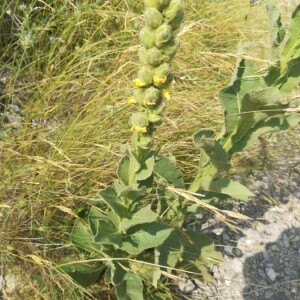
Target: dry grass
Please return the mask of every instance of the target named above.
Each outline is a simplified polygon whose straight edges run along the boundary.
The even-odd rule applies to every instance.
[[[5,85],[7,102],[21,105],[23,117],[22,126],[16,129],[4,124],[1,130],[6,138],[0,141],[1,166],[0,209],[0,259],[5,274],[12,272],[19,275],[22,283],[26,278],[26,286],[6,296],[10,299],[83,299],[83,291],[61,275],[54,274],[50,268],[56,264],[72,258],[75,252],[70,245],[69,234],[75,215],[84,208],[88,200],[96,196],[98,191],[115,178],[115,168],[120,156],[120,144],[126,143],[130,134],[128,130],[128,118],[134,108],[125,105],[132,88],[131,82],[137,70],[138,30],[142,21],[139,0],[102,1],[98,6],[94,1],[86,0],[76,4],[71,1],[55,1],[50,5],[43,1],[31,0],[31,5],[21,6],[21,1],[11,1],[10,15],[7,15],[8,6],[1,4],[0,18],[3,26],[7,26],[7,33],[0,37],[2,53],[0,60],[2,66],[11,73]],[[200,128],[220,129],[222,125],[222,109],[217,100],[218,90],[229,82],[238,54],[235,48],[239,42],[248,40],[262,43],[267,35],[266,15],[263,6],[250,7],[246,0],[198,1],[186,0],[185,4],[187,17],[181,33],[181,48],[174,62],[174,69],[176,78],[165,122],[156,134],[156,145],[163,152],[172,152],[189,180],[197,166],[197,157],[191,141],[192,134]],[[266,50],[250,52],[252,59],[265,59]],[[93,290],[94,297],[98,299],[97,291]],[[34,118],[38,125],[31,123]]]

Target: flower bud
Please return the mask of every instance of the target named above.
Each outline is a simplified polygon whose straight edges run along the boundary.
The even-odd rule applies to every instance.
[[[157,66],[161,64],[164,61],[168,60],[168,57],[161,52],[160,50],[155,47],[150,49],[149,49],[147,53],[148,54],[147,58],[147,62],[151,65],[153,66]]]
[[[142,44],[147,48],[151,48],[155,46],[155,33],[150,28],[146,26],[140,32],[139,37]]]
[[[163,15],[170,21],[172,21],[182,9],[182,5],[181,0],[171,0],[169,4],[163,11]]]
[[[170,64],[168,63],[163,63],[161,64],[157,67],[154,69],[154,76],[158,77],[159,78],[167,77],[169,75],[170,71]]]
[[[147,105],[155,105],[159,102],[161,98],[161,94],[159,90],[158,89],[154,87],[150,87],[145,91],[144,104]]]
[[[148,26],[153,29],[155,29],[160,26],[163,22],[164,17],[163,16],[156,8],[149,8],[145,11],[144,18],[145,16],[145,21]]]
[[[179,46],[179,42],[177,40],[173,39],[171,39],[171,40],[163,45],[162,46],[160,49],[161,50],[163,54],[167,55],[171,60],[174,57],[177,51]]]
[[[154,123],[158,123],[162,121],[162,117],[161,115],[152,113],[153,114],[149,114],[149,122]]]
[[[159,48],[165,43],[169,42],[172,38],[172,30],[171,26],[167,25],[168,24],[164,24],[160,26],[155,30],[155,43],[158,48]]]
[[[175,17],[171,20],[169,21],[169,25],[171,26],[173,30],[175,30],[179,28],[184,18],[184,11],[182,7],[177,13]]]
[[[144,112],[137,112],[132,115],[130,120],[132,127],[133,128],[137,128],[135,129],[141,128],[145,128],[149,125],[149,121],[146,113]],[[140,132],[142,132],[141,130]]]
[[[139,70],[138,75],[138,79],[144,84],[140,85],[140,87],[144,86],[149,85],[153,82],[153,71],[150,67],[146,66],[144,66]]]

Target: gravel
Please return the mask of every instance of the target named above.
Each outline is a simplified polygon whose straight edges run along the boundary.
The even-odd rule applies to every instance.
[[[234,178],[246,184],[257,196],[248,203],[234,203],[233,209],[253,218],[252,222],[238,222],[242,232],[233,232],[229,228],[213,219],[207,219],[205,223],[201,220],[196,229],[206,232],[214,239],[216,245],[221,245],[216,248],[222,252],[225,260],[223,264],[214,267],[212,272],[217,282],[213,285],[195,284],[195,291],[190,291],[192,299],[253,300],[262,300],[266,299],[279,300],[300,300],[300,168],[300,136],[299,128],[289,132],[282,132],[274,135],[264,142],[262,147],[257,146],[242,155],[255,160],[260,164],[256,169],[248,170]]]

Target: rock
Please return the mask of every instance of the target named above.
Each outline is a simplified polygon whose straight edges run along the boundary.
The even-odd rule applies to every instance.
[[[218,236],[222,235],[222,234],[224,230],[224,228],[215,228],[217,229],[213,229],[212,232]]]
[[[268,277],[271,281],[274,281],[276,279],[277,275],[277,274],[274,270],[273,268],[266,268],[265,272]]]
[[[233,251],[232,247],[228,246],[226,246],[225,248],[224,246],[224,251],[226,255],[231,256],[233,256]]]
[[[265,294],[265,299],[272,299],[272,298],[274,294],[272,291],[267,291]]]
[[[242,257],[243,255],[243,253],[241,249],[237,248],[235,248],[234,251],[236,257]]]
[[[178,284],[179,289],[184,293],[189,294],[193,292],[193,290],[197,289],[196,288],[196,285],[191,281],[193,280],[188,280],[186,281],[180,281]]]

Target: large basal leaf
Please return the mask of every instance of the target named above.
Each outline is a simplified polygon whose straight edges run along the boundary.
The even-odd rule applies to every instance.
[[[230,167],[230,163],[229,162],[227,153],[225,151],[219,141],[202,138],[202,148],[205,152],[206,154],[209,158],[211,163],[218,171],[219,172],[225,172],[229,171]]]
[[[183,246],[182,261],[178,265],[178,267],[183,268],[188,271],[201,273],[199,277],[205,282],[213,281],[209,272],[210,268],[214,265],[222,262],[223,260],[222,254],[214,249],[214,244],[212,240],[206,235],[199,232],[195,232],[187,230],[179,234]]]
[[[100,212],[97,208],[93,207],[92,206],[88,217],[88,218],[92,234],[93,234],[95,242],[101,244],[107,244],[111,245],[118,246],[121,244],[121,234],[110,220],[109,218]]]
[[[242,59],[237,61],[236,69],[229,87],[222,89],[219,94],[219,98],[224,107],[225,121],[225,136],[226,136],[233,132],[237,126],[238,118],[240,114],[241,101],[245,94],[262,86],[261,76],[259,76],[253,63],[244,59]]]
[[[300,80],[300,30],[299,32],[300,24],[300,3],[296,8],[292,15],[291,26],[289,32],[289,38],[282,52],[281,58],[280,69],[280,77],[276,80],[275,84],[283,91],[288,92],[292,91],[299,86]]]
[[[121,160],[118,166],[117,171],[118,178],[126,185],[129,185],[134,183],[135,174],[138,172],[141,167],[140,163],[138,161],[135,156],[131,153],[132,154],[126,154]]]
[[[237,129],[233,137],[233,142],[235,143],[242,139],[246,134],[260,122],[265,120],[270,117],[279,113],[283,113],[283,110],[288,107],[288,98],[285,96],[276,88],[269,87],[264,89],[258,89],[245,94],[242,100],[241,105],[240,115],[238,120]]]
[[[280,58],[280,51],[279,47],[283,40],[285,36],[285,29],[282,24],[281,20],[281,16],[279,11],[277,7],[274,5],[273,1],[269,1],[271,2],[267,5],[267,9],[269,17],[270,26],[270,30],[272,45],[273,59],[277,62]]]
[[[144,300],[144,294],[143,292],[144,288],[142,280],[138,275],[131,273],[127,273],[126,276],[126,293],[130,300]]]
[[[292,15],[291,25],[290,27],[289,34],[289,38],[282,52],[282,63],[281,65],[283,73],[286,73],[288,61],[298,58],[300,55],[300,30],[299,32],[300,24],[300,4],[298,4]]]
[[[228,178],[220,178],[211,182],[209,189],[209,191],[228,195],[232,197],[240,200],[247,201],[249,197],[254,196],[254,195],[248,188],[236,181],[232,180]]]
[[[147,188],[143,186],[141,187],[140,187],[136,184],[128,186],[127,186],[121,190],[118,194],[118,198],[126,198],[131,201],[138,201],[142,199],[147,193]]]
[[[86,251],[91,252],[100,252],[102,248],[101,245],[97,245],[94,241],[94,238],[92,233],[88,224],[81,220],[77,219],[74,224],[70,237],[73,244],[79,248]]]
[[[204,138],[212,138],[214,134],[214,131],[209,129],[204,129],[200,130],[193,135],[193,141],[195,145],[197,148],[201,148],[203,143],[202,140]]]
[[[130,228],[136,225],[142,224],[145,223],[150,223],[155,221],[158,217],[158,215],[152,211],[151,206],[151,204],[150,204],[145,207],[142,208],[129,219],[126,218],[122,220],[121,224],[119,229],[123,232],[125,232]]]
[[[127,211],[127,209],[122,202],[120,198],[119,199],[115,190],[112,186],[109,186],[103,190],[99,193],[99,200],[102,201],[110,207],[115,213],[117,215],[121,218],[126,217]]]
[[[128,262],[122,261],[123,262],[115,261],[111,261],[108,263],[108,267],[105,273],[104,279],[106,284],[113,284],[114,286],[118,286],[124,282],[125,281],[125,277],[127,273],[126,269],[130,268]],[[126,289],[125,292],[126,294]]]
[[[147,249],[158,247],[160,245],[166,240],[171,233],[173,229],[167,225],[162,223],[154,222],[151,223],[141,224],[131,228],[127,232],[127,237],[123,238],[123,243],[121,249],[125,251],[130,254],[136,255]]]
[[[152,153],[148,158],[147,157],[143,163],[142,163],[140,168],[136,174],[136,179],[139,181],[143,181],[152,176],[152,175],[154,168],[155,161],[155,157]]]
[[[160,179],[161,179],[161,183],[172,185],[177,188],[184,188],[184,184],[183,177],[181,172],[177,167],[170,159],[165,156],[160,156],[156,162],[155,163],[154,171],[156,176]]]
[[[160,254],[159,257],[159,265],[168,267],[172,268],[176,268],[175,267],[178,262],[182,257],[183,251],[183,247],[179,232],[177,231],[173,231],[170,235],[164,242],[163,244],[158,247],[158,250]]]
[[[59,267],[59,271],[60,270],[66,273],[77,283],[85,288],[97,282],[104,271],[106,267],[106,266],[102,264],[94,265],[77,263],[73,263],[75,264],[66,265]]]
[[[292,113],[288,115],[278,115],[271,117],[264,121],[257,124],[253,129],[249,131],[247,135],[238,142],[234,144],[231,149],[231,153],[234,153],[242,151],[256,142],[260,136],[267,133],[280,130],[286,130],[290,128],[294,127],[298,125],[300,121],[300,114]]]

